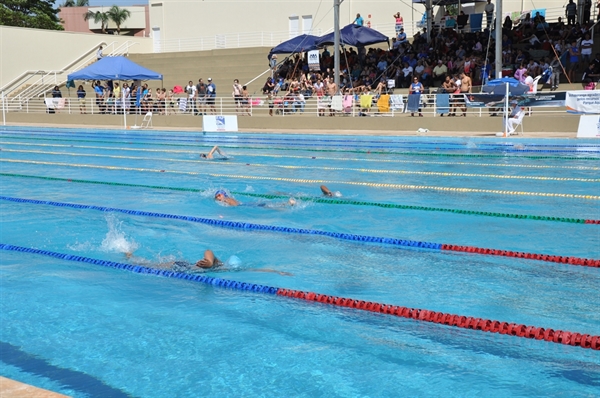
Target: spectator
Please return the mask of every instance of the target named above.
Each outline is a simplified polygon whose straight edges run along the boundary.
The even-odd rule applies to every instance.
[[[486,15],[487,28],[490,29],[491,25],[493,21],[494,6],[495,5],[491,3],[491,0],[487,0],[487,3],[484,8]]]
[[[77,96],[79,103],[80,111],[81,115],[86,113],[86,106],[85,101],[86,93],[83,87],[83,85],[79,85],[78,89],[77,90]]]
[[[593,43],[593,38],[591,38],[589,33],[586,33],[584,37],[580,42],[580,47],[581,61],[586,64],[586,65],[590,63],[591,59]]]
[[[438,63],[436,67],[434,67],[433,72],[433,76],[434,86],[438,81],[438,84],[444,79],[446,74],[448,73],[448,69],[446,65],[444,65],[442,60],[438,60]]]
[[[208,108],[210,108],[211,112],[211,114],[216,114],[215,102],[216,94],[216,87],[214,83],[212,82],[212,78],[208,77],[207,93],[207,97],[206,97]]]
[[[524,64],[520,64],[519,68],[515,71],[514,76],[515,79],[520,81],[522,83],[526,82],[525,81],[527,69],[525,68]]]
[[[569,67],[568,76],[570,82],[575,82],[574,78],[575,74],[579,69],[580,53],[579,48],[574,40],[569,48],[569,59],[570,63]]]
[[[577,6],[574,2],[573,0],[569,0],[569,2],[566,7],[565,12],[567,19],[567,25],[572,26],[570,25],[575,25],[575,20],[577,13]]]
[[[54,86],[54,87],[51,92],[52,98],[62,98],[62,94],[58,86]]]
[[[364,20],[361,16],[360,13],[357,13],[356,18],[354,21],[354,22],[357,26],[361,26],[361,28],[364,24]]]
[[[555,90],[558,88],[560,80],[560,75],[562,71],[562,65],[561,63],[558,55],[555,55],[554,59],[550,64],[550,66],[552,74],[550,78],[550,80],[551,90]]]
[[[401,28],[400,31],[397,36],[397,40],[399,44],[403,44],[408,42],[406,33],[405,33],[403,28]]]
[[[246,85],[242,86],[242,105],[244,109],[248,116],[251,116],[251,99]]]
[[[198,84],[196,85],[197,95],[197,101],[198,115],[202,115],[206,114],[206,95],[207,91],[206,84],[204,83],[202,78],[199,78]]]
[[[97,59],[98,60],[102,59],[103,57],[103,47],[101,46],[100,45],[96,53]]]
[[[401,30],[403,30],[403,19],[399,11],[395,15],[394,13],[395,23],[395,28],[396,36],[398,36],[399,35]]]
[[[243,108],[242,103],[242,92],[243,88],[240,84],[238,79],[234,79],[233,86],[232,97],[233,97],[236,109],[236,113],[239,113],[242,109]]]
[[[293,104],[293,112],[297,112],[298,109],[303,114],[304,110],[306,102],[305,98],[302,92],[298,92],[295,96]]]

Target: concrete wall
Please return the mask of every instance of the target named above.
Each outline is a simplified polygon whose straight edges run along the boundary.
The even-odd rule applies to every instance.
[[[150,0],[150,24],[152,28],[160,27],[161,40],[172,40],[214,35],[220,33],[257,32],[289,32],[289,17],[294,16],[300,17],[300,26],[302,16],[313,15],[313,28],[329,32],[333,27],[333,0],[314,0],[292,1],[270,0],[253,1],[247,0],[208,0],[198,1],[176,0]],[[340,26],[352,23],[359,12],[375,28],[382,27],[381,32],[389,36],[394,34],[394,23],[393,14],[400,11],[406,24],[415,21],[420,21],[425,9],[423,4],[413,4],[409,1],[369,0],[345,0],[340,7]],[[520,0],[503,0],[503,13],[535,8],[531,5]],[[535,5],[539,8],[560,8],[564,6],[565,0],[546,0]],[[479,3],[476,8],[483,10],[484,3]],[[414,5],[414,11],[410,6]]]
[[[89,34],[0,26],[0,88],[4,86],[27,70],[61,70],[88,51],[94,50],[103,42],[107,44],[114,43],[105,50],[106,55],[114,45],[115,48],[126,42],[137,43],[130,48],[130,53],[147,53],[152,52],[152,42],[149,38],[125,36]]]

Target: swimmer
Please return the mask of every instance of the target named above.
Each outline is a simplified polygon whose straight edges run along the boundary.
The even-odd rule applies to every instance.
[[[331,197],[333,197],[333,193],[324,185],[321,185],[320,188],[323,194],[323,195]]]
[[[241,202],[239,202],[233,198],[228,196],[228,194],[223,190],[219,190],[215,193],[215,197],[214,197],[216,201],[224,203],[230,206],[239,206]]]
[[[204,257],[196,262],[192,263],[184,260],[177,260],[154,264],[147,260],[142,258],[134,257],[132,252],[126,252],[124,257],[136,264],[159,268],[167,268],[177,272],[197,272],[202,270],[227,271],[231,271],[232,269],[225,268],[226,264],[221,261],[215,256],[213,250],[207,249],[204,253]],[[276,273],[283,276],[293,276],[293,274],[287,272],[270,269],[240,269],[240,270],[256,272],[265,272]]]
[[[214,159],[214,153],[216,152],[223,157],[221,159],[225,160],[228,159],[227,155],[223,152],[221,151],[219,147],[215,145],[208,154],[200,154],[200,157],[204,159]]]
[[[287,202],[283,203],[276,204],[260,203],[253,203],[243,204],[228,195],[226,191],[222,190],[218,190],[215,194],[215,201],[221,202],[230,206],[245,206],[256,207],[279,208],[289,206],[295,206],[297,202],[294,198],[289,198]]]
[[[325,185],[321,185],[320,188],[324,196],[331,197],[340,197],[342,196],[340,192],[337,191],[335,192],[330,191]]]

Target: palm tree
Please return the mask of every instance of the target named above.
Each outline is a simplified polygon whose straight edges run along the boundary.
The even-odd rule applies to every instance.
[[[88,21],[89,19],[93,19],[94,23],[98,23],[99,22],[101,23],[101,27],[102,33],[106,33],[106,28],[108,25],[109,17],[108,12],[93,11],[89,10],[88,12],[83,15],[85,21]]]
[[[131,15],[130,11],[126,9],[123,9],[115,5],[113,5],[107,12],[109,17],[115,24],[117,28],[117,34],[120,34],[120,27]]]

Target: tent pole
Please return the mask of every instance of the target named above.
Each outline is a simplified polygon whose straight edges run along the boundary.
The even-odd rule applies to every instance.
[[[432,39],[433,16],[432,5],[432,0],[426,0],[426,11],[427,33],[427,42],[430,43]]]
[[[334,82],[336,86],[337,94],[340,89],[340,36],[339,17],[339,13],[340,5],[343,0],[334,0]]]
[[[508,137],[508,133],[507,129],[508,129],[507,125],[508,119],[509,99],[509,84],[507,81],[506,86],[505,99],[503,117],[503,125],[504,123],[503,129],[504,133],[504,137]]]
[[[122,104],[121,107],[123,111],[124,119],[124,129],[127,129],[127,122],[126,117],[127,111],[125,103],[125,91],[123,88],[123,84],[121,81]]]
[[[496,78],[502,78],[502,0],[496,0],[496,13],[495,36],[495,64]]]

